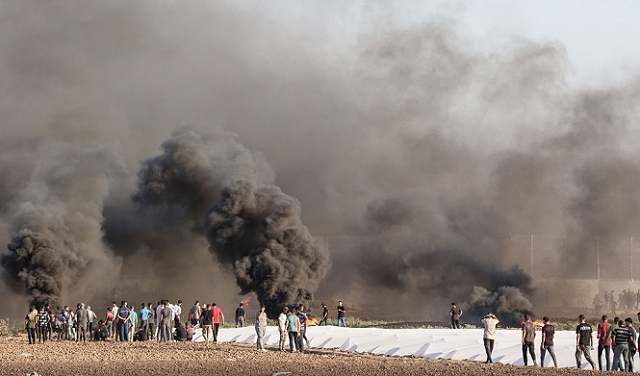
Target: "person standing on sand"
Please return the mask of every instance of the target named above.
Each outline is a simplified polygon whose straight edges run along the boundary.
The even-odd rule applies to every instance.
[[[130,318],[128,326],[129,328],[129,337],[127,341],[132,342],[136,331],[138,326],[138,315],[133,305],[131,305],[130,310]]]
[[[36,328],[38,317],[38,312],[35,307],[32,303],[29,308],[29,311],[25,318],[25,330],[27,331],[29,344],[35,344],[36,342],[35,336]]]
[[[45,306],[43,305],[40,310],[38,314],[37,323],[38,325],[39,337],[38,341],[46,342],[48,335],[48,328],[50,324],[50,316],[49,312]]]
[[[255,328],[257,336],[257,351],[266,351],[264,347],[264,341],[263,339],[266,333],[267,323],[267,315],[265,311],[266,307],[263,305],[261,305],[260,310],[256,312],[255,319]]]
[[[288,312],[287,317],[287,321],[286,321],[288,336],[289,336],[290,352],[293,353],[294,344],[296,349],[299,353],[301,351],[300,347],[300,343],[298,335],[300,329],[300,325],[298,317],[294,314],[293,309]]]
[[[324,301],[321,304],[323,308],[322,319],[320,320],[320,324],[321,326],[325,326],[328,325],[328,313],[329,315],[328,309]]]
[[[149,319],[153,314],[153,312],[148,308],[146,303],[141,304],[142,308],[139,312],[140,322],[140,326],[143,331],[145,331],[145,336],[148,340],[149,338]]]
[[[119,340],[122,342],[128,342],[128,326],[131,318],[130,311],[127,305],[127,301],[122,301],[120,307],[117,312],[117,317]]]
[[[155,338],[156,322],[156,312],[151,302],[150,301],[147,305],[148,309],[151,313],[148,316],[148,339],[150,340],[154,340]]]
[[[182,309],[181,307],[183,303],[182,300],[178,299],[177,304],[173,306],[174,316],[174,320],[175,328],[179,328],[181,323],[181,317]]]
[[[347,327],[346,322],[346,309],[344,306],[342,301],[338,301],[337,312],[338,322],[338,326],[341,327]]]
[[[88,314],[85,308],[84,303],[78,303],[75,316],[77,328],[76,342],[79,342],[81,340],[86,343],[86,334],[88,326],[88,318],[89,320]]]
[[[452,302],[451,305],[450,313],[451,319],[451,328],[454,329],[460,329],[460,317],[462,316],[463,312],[462,310],[458,308],[455,302]]]
[[[541,367],[544,367],[544,361],[547,350],[551,357],[555,367],[557,368],[557,362],[554,350],[554,345],[553,341],[555,332],[555,327],[549,323],[549,317],[545,316],[543,320],[544,325],[541,330],[542,331],[541,348]]]
[[[636,346],[632,333],[622,320],[618,320],[618,327],[613,330],[613,343],[615,344],[612,368],[613,371],[621,370],[628,370],[629,362],[629,346]],[[621,363],[621,356],[624,362],[624,368]]]
[[[527,352],[528,351],[531,357],[534,366],[537,366],[534,343],[536,333],[535,332],[535,326],[532,321],[530,316],[526,313],[524,316],[524,322],[522,326],[522,349],[524,364],[526,366],[528,365],[528,361]]]
[[[603,315],[601,319],[601,323],[599,323],[597,328],[598,348],[598,363],[600,371],[607,371],[611,370],[611,365],[610,358],[612,342],[611,335],[611,325],[608,321],[607,315]],[[606,368],[603,368],[602,359],[602,355],[603,351],[605,354],[606,364]]]
[[[287,330],[286,325],[288,309],[287,307],[284,307],[278,318],[278,325],[280,337],[279,346],[279,350],[284,352],[287,335]]]
[[[159,334],[159,341],[163,342],[172,341],[171,330],[171,323],[174,316],[174,312],[169,306],[169,302],[165,300],[163,303],[162,309],[158,318]]]
[[[93,339],[93,333],[95,328],[93,323],[97,324],[97,316],[93,310],[92,311],[91,306],[87,306],[86,311],[87,309],[88,321],[88,328],[89,340],[92,341]]]
[[[200,306],[200,302],[196,300],[189,313],[189,317],[191,324],[191,326],[196,327],[194,326],[198,324],[202,310]]]
[[[202,308],[202,313],[200,317],[200,324],[202,328],[202,335],[205,341],[205,346],[208,346],[209,341],[212,328],[213,318],[213,312],[209,308],[207,304],[204,304]]]
[[[595,371],[595,365],[590,355],[590,351],[593,346],[592,329],[591,325],[585,322],[585,316],[581,314],[578,318],[579,318],[580,322],[576,329],[576,350],[575,354],[577,369],[581,369],[581,363],[582,353],[592,367]]]
[[[496,325],[500,322],[494,314],[490,312],[488,312],[481,321],[484,327],[483,340],[485,350],[487,357],[485,364],[493,363],[492,357],[492,353],[494,346]]]
[[[628,372],[634,372],[634,358],[635,354],[638,350],[637,346],[630,346],[629,349],[629,361]],[[635,340],[637,334],[633,326],[633,322],[631,318],[629,317],[624,320],[625,322],[625,326],[629,329],[631,333],[631,337]]]
[[[308,338],[306,336],[307,324],[308,318],[305,312],[304,311],[304,305],[300,304],[298,308],[298,314],[297,314],[300,321],[300,329],[299,333],[302,346],[300,347],[304,348],[302,349],[310,347]]]
[[[222,311],[217,305],[216,303],[212,303],[211,308],[211,310],[213,314],[213,344],[217,343],[217,339],[220,325],[224,325],[224,315]]]
[[[236,310],[235,315],[235,326],[236,328],[240,328],[244,327],[246,319],[246,314],[244,308],[243,309],[244,304],[241,302]]]
[[[117,336],[118,326],[117,328],[118,320],[117,321],[118,313],[118,307],[117,303],[113,300],[111,310],[113,318],[113,331],[112,335],[114,340],[118,339],[117,338]]]

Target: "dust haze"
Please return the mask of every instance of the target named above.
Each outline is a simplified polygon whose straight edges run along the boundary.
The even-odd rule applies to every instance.
[[[279,304],[309,301],[312,311],[322,301],[344,300],[349,313],[386,318],[441,319],[451,300],[508,314],[533,311],[551,297],[535,293],[527,267],[511,246],[521,235],[566,239],[563,278],[594,278],[596,257],[608,257],[606,245],[640,234],[639,104],[640,82],[636,76],[614,87],[575,89],[566,82],[572,70],[564,46],[557,41],[538,43],[515,36],[498,51],[479,52],[450,17],[433,17],[409,26],[393,18],[393,4],[310,3],[302,8],[281,3],[240,5],[230,2],[113,1],[97,4],[74,0],[51,3],[0,1],[0,86],[3,136],[0,140],[0,240],[7,246],[2,257],[4,298],[17,302],[3,314],[20,315],[28,301],[42,299],[71,305],[81,300],[98,307],[123,298],[135,303],[162,299],[216,302],[229,313],[242,297],[253,294]],[[275,280],[255,280],[264,271],[278,270]],[[252,192],[230,203],[235,188]],[[615,265],[603,265],[602,273],[616,274]],[[216,230],[236,240],[227,244]]]

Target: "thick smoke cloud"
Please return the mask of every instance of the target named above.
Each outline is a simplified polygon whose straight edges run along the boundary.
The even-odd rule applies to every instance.
[[[139,297],[214,299],[223,306],[237,303],[235,276],[227,266],[242,258],[211,258],[203,218],[223,197],[220,192],[242,178],[254,182],[256,192],[273,184],[300,201],[300,219],[312,233],[328,239],[332,267],[314,295],[328,302],[342,299],[353,314],[411,318],[439,317],[451,301],[474,303],[474,286],[486,288],[485,301],[505,287],[517,287],[536,308],[563,295],[536,296],[514,266],[529,274],[528,237],[546,238],[549,250],[563,249],[565,264],[559,267],[555,257],[544,263],[544,270],[560,270],[567,277],[593,277],[596,256],[619,261],[601,264],[603,278],[617,275],[616,265],[622,263],[614,245],[640,232],[638,164],[640,81],[635,77],[611,87],[575,88],[568,83],[572,68],[561,42],[534,42],[515,37],[493,50],[483,50],[455,24],[456,15],[436,16],[407,25],[402,4],[381,6],[254,3],[242,6],[235,2],[76,1],[49,3],[28,0],[1,2],[0,85],[3,137],[0,143],[0,241],[25,255],[29,249],[70,258],[70,270],[52,268],[63,300],[75,293],[70,281],[83,280],[88,293],[108,284],[75,269],[94,257],[114,266],[106,281],[136,281]],[[24,292],[25,283],[16,271],[22,263],[36,263],[6,249],[4,262],[9,292]],[[105,168],[80,168],[99,162],[83,154],[109,144],[122,173],[104,173]],[[68,187],[46,178],[48,172],[63,171]],[[90,228],[86,240],[75,232],[84,226]],[[71,190],[73,199],[53,194]],[[413,310],[396,309],[416,301]],[[53,156],[45,150],[68,151]],[[121,274],[116,273],[119,257],[122,261]],[[89,219],[75,221],[80,213]]]
[[[112,284],[110,277],[119,273],[119,262],[102,242],[103,202],[108,194],[109,179],[122,174],[123,168],[122,160],[109,147],[74,151],[63,150],[70,144],[61,143],[57,152],[44,152],[49,160],[43,159],[36,168],[30,182],[20,196],[20,202],[12,218],[11,227],[12,238],[8,245],[9,253],[2,255],[2,265],[10,277],[20,280],[22,284],[11,284],[15,288],[26,291],[32,302],[39,305],[49,303],[54,307],[60,307],[63,300],[84,297],[106,296]]]
[[[311,301],[321,279],[326,275],[329,266],[328,251],[323,244],[313,238],[308,229],[300,220],[300,204],[296,199],[283,193],[278,187],[269,185],[258,186],[252,181],[244,179],[233,182],[222,190],[222,199],[206,214],[206,233],[211,245],[211,249],[223,263],[233,263],[237,282],[243,293],[255,292],[260,302],[266,306],[269,317],[276,318],[285,305]]]

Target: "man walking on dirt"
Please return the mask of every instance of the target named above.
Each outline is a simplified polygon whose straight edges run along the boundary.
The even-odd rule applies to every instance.
[[[580,322],[576,329],[576,350],[575,355],[577,367],[579,370],[581,367],[581,363],[582,353],[592,367],[595,371],[595,365],[591,357],[590,352],[591,348],[593,347],[592,328],[590,324],[586,323],[585,316],[581,314],[578,318],[579,318]]]
[[[217,339],[219,328],[221,324],[224,325],[224,315],[222,311],[217,305],[216,303],[212,303],[210,308],[213,314],[213,343],[215,344],[217,343]]]

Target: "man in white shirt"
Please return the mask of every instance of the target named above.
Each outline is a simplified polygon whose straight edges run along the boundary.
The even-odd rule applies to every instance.
[[[180,325],[181,321],[181,310],[182,300],[178,300],[177,305],[175,305],[173,306],[175,326],[177,329]]]
[[[487,355],[487,359],[484,363],[493,363],[492,358],[492,353],[494,346],[496,325],[500,322],[495,315],[490,312],[481,320],[484,328],[484,332],[483,339],[485,350]]]
[[[283,310],[278,317],[278,326],[280,335],[279,348],[280,351],[285,351],[285,343],[288,335],[286,325],[287,316],[288,308],[284,306]]]

